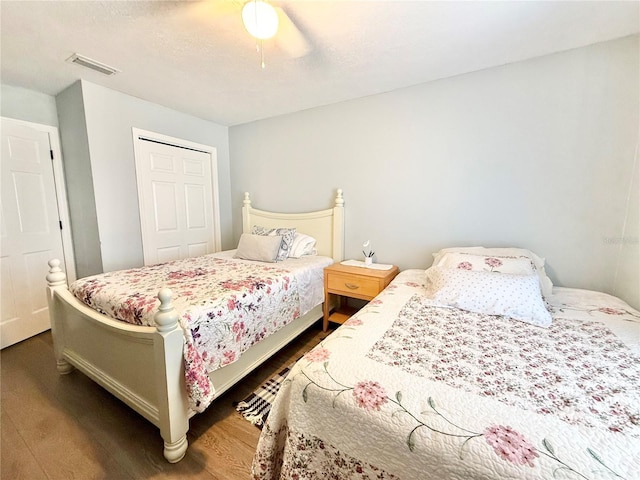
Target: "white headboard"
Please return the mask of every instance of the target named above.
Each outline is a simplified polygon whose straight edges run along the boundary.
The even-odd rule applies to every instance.
[[[245,191],[242,211],[243,219],[243,233],[250,233],[253,225],[258,225],[270,228],[282,227],[295,228],[297,232],[312,236],[317,240],[316,247],[319,255],[332,257],[337,262],[342,261],[344,253],[344,201],[341,189],[337,189],[334,207],[324,210],[302,213],[278,213],[259,210],[252,207],[249,193]]]

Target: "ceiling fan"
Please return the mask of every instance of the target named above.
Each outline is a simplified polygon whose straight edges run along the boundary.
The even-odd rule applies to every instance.
[[[243,2],[232,0],[236,5],[241,5],[241,14],[243,23],[248,33],[257,40],[257,48],[261,54],[262,60],[262,65],[264,69],[264,62],[262,42],[272,38],[279,49],[283,50],[289,57],[296,58],[302,57],[311,52],[312,47],[306,36],[295,23],[291,16],[287,12],[285,6],[275,5],[266,0],[247,0]]]
[[[298,20],[296,14],[296,6],[285,0],[181,0],[176,3],[181,7],[179,15],[182,23],[196,21],[201,25],[209,25],[210,19],[215,19],[219,27],[222,36],[228,41],[236,41],[240,38],[253,39],[261,59],[264,64],[264,46],[268,52],[272,47],[278,50],[287,58],[298,58],[306,56],[316,49],[314,43],[309,37],[303,25]],[[277,24],[270,34],[257,33],[254,27],[262,24],[265,19],[265,14],[273,23],[274,12]],[[159,10],[164,8],[164,2],[157,2]]]

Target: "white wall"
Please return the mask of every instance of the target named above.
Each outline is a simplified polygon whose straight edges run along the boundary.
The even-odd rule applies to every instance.
[[[57,127],[58,123],[55,97],[34,91],[18,87],[2,84],[0,88],[1,115],[10,118]]]
[[[61,127],[60,132],[68,199],[77,276],[79,278],[103,272],[103,267],[94,190],[84,107],[81,82],[76,82],[62,92],[56,97],[58,113]]]
[[[622,234],[619,238],[606,239],[620,249],[613,293],[625,299],[640,310],[640,282],[638,278],[640,274],[640,155],[637,149],[634,169],[629,190],[629,196],[628,209]]]
[[[132,127],[138,128],[216,147],[217,154],[221,227],[223,249],[233,246],[230,189],[228,131],[226,127],[81,80],[81,92],[88,144],[88,157],[81,161],[90,162],[103,270],[109,271],[143,265],[143,257],[138,206]],[[61,131],[65,126],[61,116]],[[57,99],[63,100],[62,93]]]
[[[640,308],[640,269],[637,252],[637,220],[637,184],[632,188],[634,156],[639,135],[639,60],[638,37],[630,37],[378,95],[246,124],[230,128],[232,197],[235,239],[242,228],[239,214],[243,190],[251,192],[256,208],[295,211],[329,207],[336,186],[345,189],[346,257],[359,258],[362,240],[371,239],[380,263],[396,263],[403,269],[430,266],[433,252],[442,247],[459,245],[518,246],[529,248],[547,258],[549,274],[556,284],[614,292]],[[627,238],[624,250],[615,239]]]

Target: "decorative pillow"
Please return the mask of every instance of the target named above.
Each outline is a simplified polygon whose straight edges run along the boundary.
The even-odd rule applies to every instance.
[[[533,263],[529,258],[524,256],[518,257],[510,257],[488,256],[463,253],[445,253],[438,262],[438,266],[442,267],[462,269],[476,271],[484,271],[513,274],[518,275],[531,275],[535,273]]]
[[[548,327],[552,321],[552,317],[546,308],[542,296],[538,276],[534,274],[530,275],[497,274],[485,271],[474,271],[436,267],[431,267],[426,272],[426,281],[427,297],[440,304],[456,307],[468,311],[492,315],[502,315],[541,327]]]
[[[251,232],[252,234],[264,236],[281,236],[282,240],[276,261],[282,261],[287,258],[295,236],[296,230],[295,228],[270,228],[254,225]]]
[[[247,234],[246,233],[241,235],[237,250],[233,257],[235,258],[274,263],[276,261],[282,241],[282,236],[266,236]]]
[[[303,256],[310,255],[314,255],[315,251],[316,239],[308,235],[300,233],[296,233],[293,240],[291,248],[289,252],[289,257],[294,258],[299,258]]]
[[[545,269],[545,259],[540,257],[530,250],[520,248],[504,247],[486,248],[479,245],[474,247],[457,247],[441,249],[439,252],[433,254],[434,258],[433,266],[438,266],[443,255],[447,253],[465,253],[485,256],[502,257],[526,257],[531,260],[536,270],[539,277],[542,294],[546,297],[550,296],[552,293],[553,284],[551,280],[547,275]]]

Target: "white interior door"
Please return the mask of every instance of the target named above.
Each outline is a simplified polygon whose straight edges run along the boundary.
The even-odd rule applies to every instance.
[[[11,345],[50,328],[47,301],[45,293],[47,268],[47,262],[52,258],[64,259],[49,137],[48,133],[2,118],[1,141],[1,165],[0,270],[1,292],[0,343],[2,348]]]
[[[217,182],[213,181],[214,153],[142,139],[138,136],[136,140],[136,169],[143,241],[144,263],[148,265],[215,252],[218,248],[219,236],[217,225]]]

